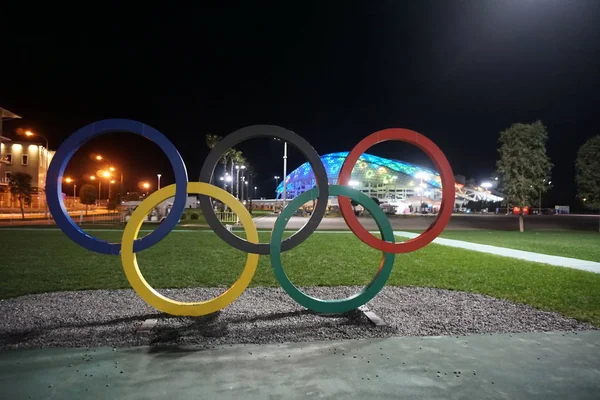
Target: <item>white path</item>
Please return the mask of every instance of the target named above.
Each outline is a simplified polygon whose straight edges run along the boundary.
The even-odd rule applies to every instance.
[[[519,250],[456,240],[441,238],[438,237],[432,242],[437,244],[480,252],[509,257],[535,262],[576,269],[597,273],[600,273],[600,263],[596,262],[571,258],[558,256],[549,255]],[[394,235],[411,239],[419,235],[411,232],[394,231]]]

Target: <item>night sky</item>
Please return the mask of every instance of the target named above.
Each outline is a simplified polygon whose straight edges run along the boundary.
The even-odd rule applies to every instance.
[[[208,149],[204,141],[207,133],[223,135],[250,124],[278,124],[305,137],[320,154],[348,150],[367,134],[388,127],[410,128],[430,137],[446,153],[455,173],[480,181],[489,177],[496,165],[498,132],[517,122],[528,123],[540,119],[549,129],[548,151],[555,166],[551,175],[555,188],[545,197],[544,205],[574,204],[574,160],[578,148],[587,138],[600,133],[600,1],[523,0],[473,1],[448,1],[298,2],[262,3],[235,7],[199,6],[175,9],[163,2],[134,9],[85,6],[81,8],[15,9],[3,5],[0,106],[25,117],[5,124],[6,136],[20,126],[47,135],[53,150],[81,126],[106,118],[130,118],[149,124],[171,139],[184,157],[191,180],[196,180]],[[153,144],[129,134],[111,134],[90,143],[75,156],[68,173],[78,177],[100,168],[89,159],[92,152],[103,153],[125,172],[126,189],[133,190],[140,180],[156,181],[156,173],[163,173],[163,185],[173,182],[167,160]],[[240,147],[256,169],[260,195],[273,196],[273,175],[282,175],[280,159],[282,143],[256,139]],[[372,154],[427,164],[422,154],[400,144],[373,148]],[[305,161],[298,153],[291,153],[288,172]]]

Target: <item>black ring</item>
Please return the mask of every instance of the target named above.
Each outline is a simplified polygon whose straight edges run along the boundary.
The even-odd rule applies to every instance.
[[[210,183],[216,167],[223,154],[232,147],[245,140],[258,137],[279,138],[295,146],[307,159],[313,171],[319,191],[317,205],[308,222],[297,232],[282,242],[280,251],[287,251],[299,245],[311,235],[317,228],[325,214],[329,197],[328,180],[325,168],[318,153],[307,141],[295,133],[282,127],[271,125],[254,125],[237,130],[220,140],[206,158],[200,173],[200,182]],[[201,195],[199,199],[201,208],[207,223],[220,238],[233,247],[248,253],[263,255],[270,255],[270,243],[252,243],[245,240],[228,231],[217,218],[209,196]]]

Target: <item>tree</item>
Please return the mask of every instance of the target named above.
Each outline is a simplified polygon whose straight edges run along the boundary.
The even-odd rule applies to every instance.
[[[222,140],[222,137],[218,135],[208,134],[205,137],[206,143],[209,148],[209,149],[213,149],[220,140]],[[229,156],[228,152],[226,152],[221,158],[221,164],[222,162],[224,168],[226,168],[228,156]],[[211,175],[211,181],[214,181],[214,173],[212,177]]]
[[[524,232],[523,207],[527,206],[533,202],[541,193],[546,191],[549,187],[545,182],[550,179],[550,172],[553,166],[546,152],[546,143],[548,139],[548,134],[546,128],[540,120],[530,124],[516,123],[499,134],[499,159],[497,163],[497,169],[501,179],[500,183],[501,191],[507,196],[507,202],[521,208],[519,219],[520,232]]]
[[[213,149],[216,145],[222,138],[221,136],[211,134],[207,134],[205,138],[207,146],[211,149]]]
[[[24,207],[25,203],[30,204],[31,200],[32,190],[31,181],[32,183],[32,176],[26,173],[16,172],[11,174],[9,184],[10,192],[12,196],[18,199],[22,215],[22,219],[25,219],[24,211]]]
[[[584,143],[578,151],[576,162],[576,180],[578,197],[581,199],[586,207],[593,210],[600,210],[600,135],[596,135]],[[599,233],[600,231],[600,218],[599,220]]]
[[[122,193],[123,192],[122,188],[120,184],[117,184],[115,188],[111,191],[111,193],[108,204],[107,205],[107,209],[112,211],[116,210],[121,203],[123,198]]]
[[[123,199],[124,195],[123,194],[123,187],[120,183],[116,183],[113,187],[110,193],[109,202],[114,203],[120,204]]]
[[[95,204],[97,200],[97,191],[95,186],[90,184],[85,184],[80,188],[79,195],[80,203],[86,205],[86,216],[87,214],[89,205]]]

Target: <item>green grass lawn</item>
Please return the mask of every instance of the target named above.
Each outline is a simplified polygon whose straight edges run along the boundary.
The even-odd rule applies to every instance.
[[[563,231],[549,232],[536,232],[500,231],[445,231],[440,237],[515,249],[547,254],[600,262],[600,234],[596,232],[567,232]]]
[[[433,287],[481,293],[554,311],[600,326],[600,274],[534,263],[432,244],[414,253],[398,255],[388,285]],[[60,231],[44,229],[21,230],[17,229],[0,230],[0,241],[3,251],[0,261],[0,298],[6,298],[31,293],[66,290],[129,288],[118,257],[92,253],[74,244]],[[138,254],[140,267],[148,282],[158,288],[166,288],[231,285],[240,273],[245,259],[245,253],[230,248],[210,231],[190,231],[172,233],[157,245]],[[377,270],[381,254],[365,245],[350,233],[321,233],[317,232],[301,245],[282,256],[284,267],[293,283],[300,286],[366,285]],[[277,286],[267,255],[262,256],[255,276],[252,282],[252,286]],[[93,231],[92,234],[107,240],[119,241],[121,233],[110,231]],[[267,241],[269,232],[261,232],[261,241]]]

